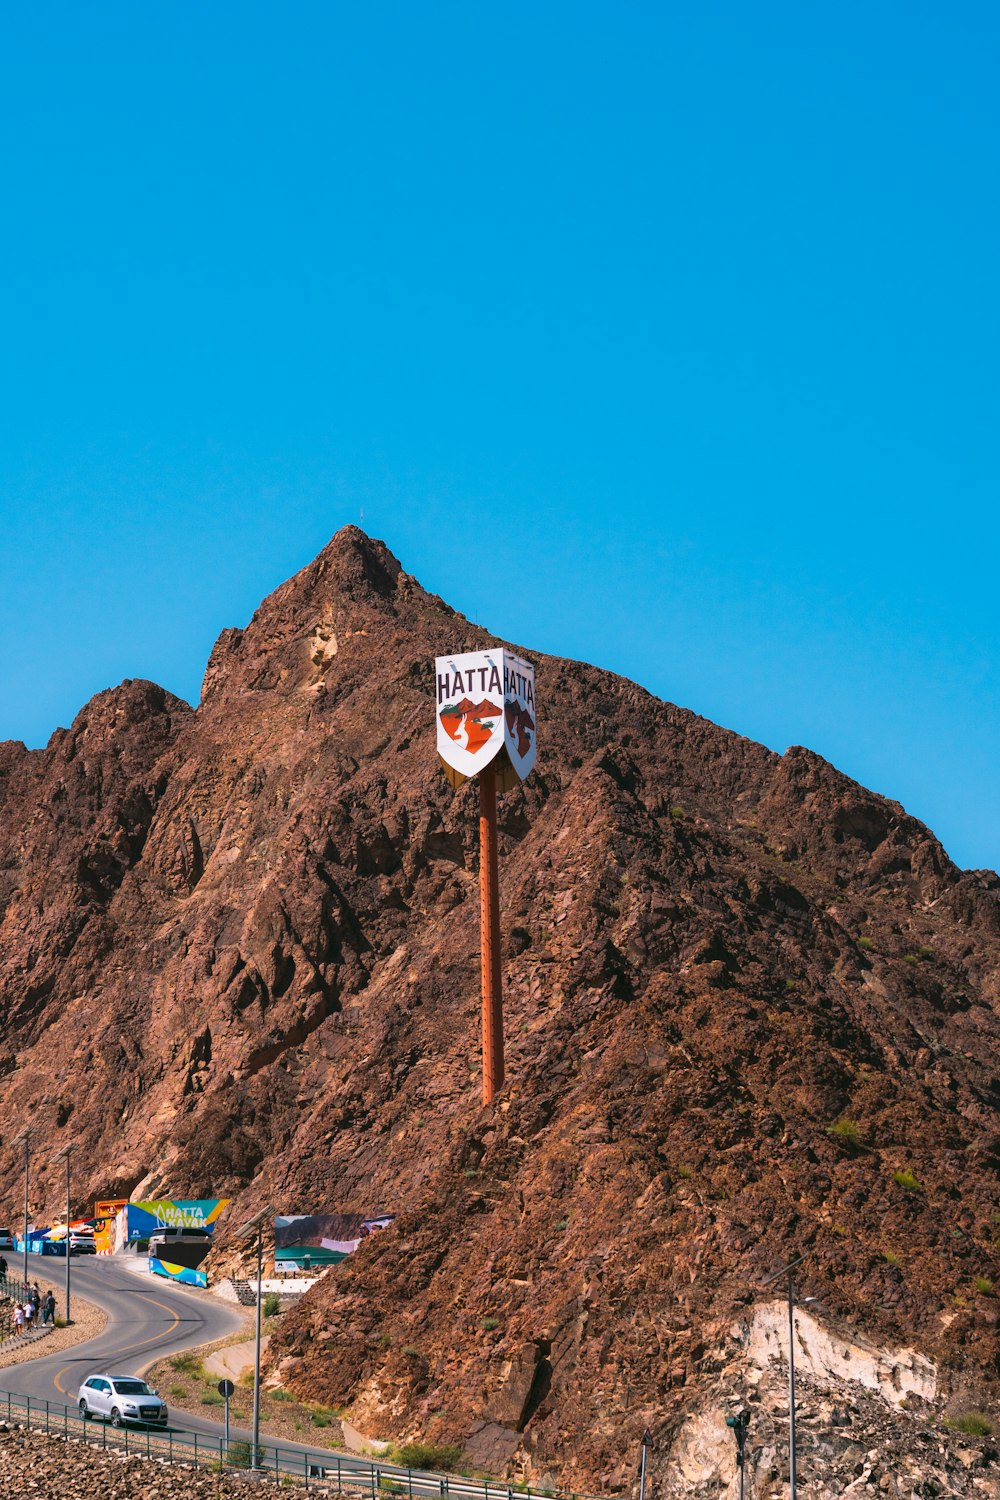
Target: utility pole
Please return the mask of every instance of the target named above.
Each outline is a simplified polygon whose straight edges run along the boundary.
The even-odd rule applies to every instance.
[[[23,1280],[26,1287],[28,1280],[28,1230],[29,1208],[29,1169],[31,1128],[27,1127],[13,1138],[12,1144],[17,1145],[23,1144],[24,1150],[24,1194],[23,1217]]]
[[[260,1375],[262,1307],[263,1232],[265,1221],[274,1217],[274,1208],[268,1204],[236,1231],[237,1237],[244,1240],[249,1240],[256,1236],[257,1280],[254,1381],[252,1425],[252,1453],[251,1466],[254,1470],[260,1467],[259,1440],[260,1408]]]
[[[70,1226],[71,1204],[71,1154],[74,1149],[73,1145],[68,1145],[55,1156],[54,1162],[65,1160],[66,1172],[65,1260],[65,1320],[68,1325],[71,1321],[71,1279]]]

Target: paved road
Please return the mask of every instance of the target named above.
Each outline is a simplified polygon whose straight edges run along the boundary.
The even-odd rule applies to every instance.
[[[112,1370],[135,1374],[157,1359],[224,1337],[241,1327],[239,1312],[211,1294],[186,1292],[163,1278],[145,1277],[127,1269],[114,1257],[73,1258],[71,1269],[72,1292],[102,1307],[110,1317],[105,1330],[92,1340],[44,1357],[44,1342],[38,1346],[42,1357],[0,1370],[0,1387],[37,1398],[75,1404],[78,1387],[89,1375]],[[29,1256],[29,1279],[56,1291],[58,1311],[63,1309],[64,1262],[50,1257]],[[23,1262],[19,1254],[10,1270],[19,1277]],[[213,1427],[194,1418],[200,1431]]]
[[[38,1346],[41,1357],[0,1370],[0,1389],[31,1398],[75,1407],[80,1384],[90,1375],[103,1372],[138,1374],[156,1360],[223,1338],[243,1326],[238,1310],[207,1292],[188,1291],[165,1279],[130,1270],[118,1257],[73,1258],[71,1273],[72,1291],[106,1310],[110,1318],[104,1332],[90,1340],[46,1357],[43,1340]],[[273,1437],[262,1430],[261,1441],[277,1444],[282,1452],[281,1466],[295,1468],[296,1455],[322,1467],[337,1467],[338,1457],[346,1475],[355,1472],[359,1482],[370,1475],[371,1463],[345,1454]],[[63,1306],[64,1262],[50,1257],[29,1256],[29,1279],[56,1290],[59,1308]],[[220,1440],[224,1431],[222,1423],[171,1407],[171,1430]],[[437,1481],[413,1486],[415,1493],[441,1494]],[[248,1439],[251,1433],[233,1424],[230,1437]],[[23,1260],[18,1254],[14,1274],[21,1275]],[[481,1484],[477,1494],[486,1500]]]
[[[71,1272],[73,1292],[103,1308],[109,1315],[108,1325],[99,1336],[63,1351],[0,1369],[0,1391],[75,1408],[79,1385],[90,1375],[101,1372],[139,1374],[154,1361],[227,1336],[243,1325],[238,1310],[207,1292],[190,1292],[167,1280],[127,1269],[120,1257],[74,1258]],[[269,1437],[262,1429],[261,1442],[279,1446],[281,1468],[296,1472],[300,1462],[336,1472],[347,1487],[378,1495],[380,1479],[401,1495],[452,1500],[515,1500],[509,1488],[501,1483],[464,1480],[455,1476],[411,1473],[383,1463],[374,1469],[369,1459]],[[63,1306],[64,1263],[54,1258],[29,1256],[29,1279],[56,1291],[59,1307]],[[171,1431],[194,1434],[219,1441],[224,1426],[198,1415],[171,1408]],[[250,1433],[233,1425],[232,1439],[249,1439]],[[19,1254],[11,1265],[12,1274],[20,1276],[23,1262]],[[533,1500],[524,1493],[516,1500]]]

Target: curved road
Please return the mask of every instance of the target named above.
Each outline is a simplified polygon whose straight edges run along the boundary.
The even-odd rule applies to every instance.
[[[223,1338],[241,1327],[241,1313],[208,1292],[189,1291],[163,1278],[130,1268],[124,1257],[96,1257],[72,1261],[72,1293],[105,1309],[110,1320],[102,1333],[84,1343],[0,1369],[0,1391],[75,1409],[79,1386],[90,1375],[100,1373],[141,1374],[153,1361]],[[261,1445],[281,1449],[281,1471],[300,1473],[299,1463],[333,1471],[344,1488],[375,1496],[386,1480],[397,1493],[406,1492],[411,1500],[513,1500],[512,1490],[500,1481],[472,1481],[454,1476],[405,1470],[394,1465],[270,1436],[261,1430]],[[52,1257],[29,1256],[29,1279],[57,1292],[57,1306],[63,1305],[65,1264]],[[196,1414],[171,1407],[171,1430],[221,1440],[224,1426]],[[24,1260],[18,1255],[11,1257],[10,1273],[20,1277]],[[250,1432],[232,1425],[231,1438],[249,1440]],[[517,1500],[542,1500],[529,1492],[520,1494]],[[265,1453],[265,1464],[279,1461]],[[44,1352],[45,1340],[36,1346]]]
[[[0,1370],[0,1386],[30,1397],[75,1405],[78,1387],[90,1375],[103,1372],[138,1373],[160,1358],[222,1338],[240,1328],[241,1320],[237,1310],[209,1294],[187,1292],[167,1280],[127,1269],[116,1257],[73,1259],[71,1271],[71,1294],[96,1304],[107,1312],[109,1320],[103,1332],[90,1340],[46,1357],[43,1342],[38,1345],[40,1357]],[[29,1279],[55,1291],[58,1311],[64,1306],[64,1261],[48,1257],[29,1256]],[[185,1414],[181,1425],[199,1431],[217,1431],[219,1426]],[[18,1254],[11,1264],[11,1274],[21,1275],[23,1260]]]

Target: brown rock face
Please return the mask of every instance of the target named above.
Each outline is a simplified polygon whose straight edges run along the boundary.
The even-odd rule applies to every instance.
[[[40,1163],[72,1136],[82,1202],[118,1192],[237,1197],[236,1210],[393,1210],[399,1215],[284,1319],[271,1353],[296,1390],[352,1407],[352,1421],[380,1436],[425,1436],[553,1474],[577,1489],[625,1482],[644,1426],[669,1436],[714,1369],[721,1332],[780,1258],[807,1252],[807,1288],[855,1327],[938,1360],[946,1387],[989,1407],[1000,1378],[995,1282],[1000,1132],[1000,882],[991,872],[959,873],[927,828],[801,748],[777,756],[598,669],[537,657],[540,751],[538,771],[501,805],[508,1083],[490,1112],[479,1105],[477,834],[474,787],[453,793],[435,765],[432,656],[481,647],[489,638],[408,577],[385,548],[350,527],[213,650],[196,712],[147,682],[103,692],[43,752],[0,746],[0,1120],[37,1127]],[[57,1174],[40,1170],[36,1210],[58,1208]]]

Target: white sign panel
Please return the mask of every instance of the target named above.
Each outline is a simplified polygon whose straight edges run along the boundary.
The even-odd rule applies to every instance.
[[[522,779],[527,776],[535,763],[536,743],[534,669],[511,652],[499,648],[435,659],[437,748],[445,764],[464,778],[475,776],[505,748],[511,764]]]

